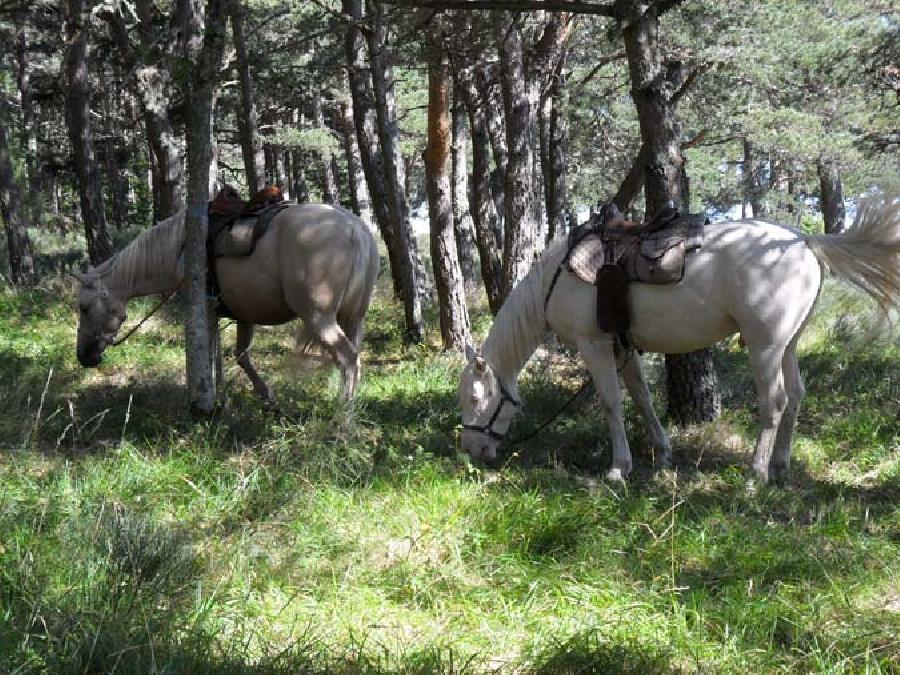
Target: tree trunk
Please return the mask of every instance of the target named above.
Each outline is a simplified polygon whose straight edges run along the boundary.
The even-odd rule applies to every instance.
[[[347,165],[351,210],[368,224],[372,224],[372,212],[362,164],[353,115],[353,109],[352,102],[346,101],[341,104],[343,134],[345,158]]]
[[[68,134],[73,153],[79,193],[81,212],[90,261],[95,266],[110,257],[113,252],[112,243],[108,234],[97,169],[90,120],[88,64],[88,9],[83,0],[67,0],[66,32],[68,44],[65,57],[66,89],[66,118]]]
[[[556,73],[550,90],[551,106],[549,130],[548,169],[545,179],[547,195],[546,205],[548,225],[547,244],[557,236],[565,232],[565,224],[567,204],[566,181],[567,168],[566,161],[568,150],[568,110],[563,58]]]
[[[501,284],[501,263],[498,255],[499,241],[496,237],[494,224],[498,218],[493,197],[491,193],[490,146],[484,103],[476,88],[471,70],[463,70],[458,75],[459,90],[465,102],[470,124],[473,158],[472,188],[470,194],[471,211],[475,232],[475,239],[479,255],[481,274],[491,312],[496,315],[502,305]]]
[[[40,227],[44,221],[44,207],[41,197],[44,192],[42,188],[42,172],[39,161],[35,125],[35,116],[30,84],[28,50],[26,32],[23,28],[17,33],[16,40],[17,82],[19,91],[22,111],[21,144],[24,153],[27,173],[27,183],[30,187],[26,195],[30,220],[33,226]]]
[[[186,363],[189,401],[193,414],[205,417],[213,412],[216,402],[216,385],[214,369],[217,322],[214,316],[214,307],[207,299],[207,261],[206,257],[207,205],[209,198],[209,172],[213,155],[211,141],[213,108],[218,75],[224,51],[228,0],[208,0],[202,46],[193,61],[195,65],[187,71],[184,90],[188,113],[187,136],[188,180],[188,201],[185,219],[185,282],[188,310],[185,317]]]
[[[377,126],[385,186],[384,193],[388,208],[389,219],[395,234],[398,252],[397,258],[403,298],[407,337],[411,342],[420,342],[424,335],[424,329],[416,268],[418,257],[417,247],[410,223],[406,195],[402,185],[399,166],[402,161],[399,147],[396,116],[394,106],[394,87],[385,8],[379,3],[370,1],[369,5],[374,21],[367,35]]]
[[[392,228],[386,202],[382,197],[386,189],[381,166],[380,153],[375,132],[375,112],[373,104],[374,97],[366,63],[364,38],[357,24],[349,23],[345,37],[345,52],[348,69],[353,115],[362,166],[368,189],[368,194],[377,197],[371,200],[374,217],[388,253],[394,293],[402,297],[402,277],[398,238]],[[342,10],[357,22],[362,19],[362,0],[342,0]]]
[[[35,274],[32,245],[23,218],[20,187],[15,181],[6,132],[8,126],[6,117],[0,109],[0,212],[6,233],[11,280],[14,285],[21,286],[31,285],[35,279]]]
[[[836,162],[829,158],[820,158],[817,163],[817,167],[820,183],[820,208],[823,215],[825,232],[829,234],[841,232],[844,228],[845,218],[845,209],[843,200],[840,170]]]
[[[464,350],[471,340],[463,280],[458,258],[454,234],[453,195],[449,173],[452,134],[449,116],[450,82],[448,65],[438,38],[429,31],[428,46],[428,91],[427,144],[424,156],[427,195],[429,207],[431,254],[439,305],[441,334],[444,349]]]
[[[665,75],[658,42],[658,20],[656,6],[633,3],[623,31],[633,95],[638,114],[642,141],[647,148],[647,160],[644,164],[644,183],[648,217],[652,217],[670,202],[680,208],[688,202],[682,201],[680,173],[684,168],[678,142],[678,131],[672,87]],[[711,349],[706,349],[689,354],[666,355],[668,410],[670,416],[681,422],[699,422],[715,419],[721,410]]]
[[[234,2],[231,11],[231,22],[240,90],[240,106],[236,116],[248,189],[251,195],[263,188],[265,184],[265,168],[261,137],[258,130],[258,122],[251,75],[243,24],[245,10],[242,3]]]
[[[464,282],[467,287],[475,287],[477,276],[475,257],[474,226],[469,206],[467,156],[466,148],[467,142],[466,112],[459,90],[459,85],[455,85],[452,107],[452,135],[451,168],[454,231],[456,238],[458,256]]]
[[[761,182],[757,166],[754,161],[753,145],[749,139],[745,137],[742,140],[743,159],[742,164],[742,182],[744,194],[742,202],[742,217],[761,218],[764,214],[764,209],[761,198]],[[746,213],[746,207],[749,203],[751,213]]]
[[[332,166],[331,153],[324,153],[320,155],[322,180],[323,186],[323,202],[331,204],[335,204],[338,202],[336,177]],[[329,133],[325,123],[321,96],[320,92],[316,91],[313,94],[313,122],[316,128],[325,133]]]
[[[104,113],[103,117],[104,133],[105,138],[103,144],[109,197],[114,226],[117,230],[121,231],[127,223],[128,217],[127,198],[128,186],[119,162],[119,149],[116,141],[121,137],[113,109],[114,102],[110,100],[114,94],[122,89],[118,86],[109,87],[103,69],[99,72],[101,88],[104,92],[103,103]],[[116,109],[122,106],[115,105]]]
[[[534,117],[525,76],[524,58],[521,35],[514,15],[505,12],[504,17],[498,24],[501,77],[506,125],[506,135],[508,155],[506,174],[504,183],[505,201],[505,224],[502,275],[502,296],[505,300],[516,283],[524,277],[533,262],[536,249],[537,224],[535,216],[534,171],[534,142],[532,136]]]
[[[487,136],[490,142],[491,155],[494,161],[494,169],[490,169],[490,163],[487,164],[490,177],[490,191],[497,217],[489,222],[498,243],[498,249],[501,259],[503,254],[505,205],[505,177],[507,172],[508,156],[506,141],[506,130],[503,109],[502,96],[497,95],[498,88],[491,81],[492,72],[499,78],[499,68],[490,68],[486,66],[479,66],[473,72],[473,80],[480,97],[480,104],[483,108]]]

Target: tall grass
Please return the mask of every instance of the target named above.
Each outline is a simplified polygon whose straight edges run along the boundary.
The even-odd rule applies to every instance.
[[[801,351],[809,394],[799,423],[794,474],[788,485],[752,491],[744,478],[756,422],[746,357],[735,341],[716,349],[728,411],[719,423],[675,435],[677,473],[655,476],[636,417],[629,408],[627,425],[639,465],[628,487],[608,486],[599,479],[610,460],[606,431],[587,396],[535,439],[509,451],[502,470],[474,466],[457,453],[456,357],[439,353],[433,341],[412,349],[401,345],[397,306],[382,292],[371,312],[360,396],[350,416],[335,409],[336,377],[296,361],[289,330],[262,330],[254,354],[278,393],[286,415],[278,416],[256,401],[241,373],[229,367],[228,411],[209,424],[194,424],[184,412],[179,319],[172,309],[113,353],[99,371],[76,367],[70,291],[58,282],[33,292],[0,291],[0,672],[333,673],[899,672],[900,666],[900,355],[890,333],[860,341],[874,320],[856,294],[830,284]],[[583,372],[569,353],[550,350],[527,370],[522,386],[526,409],[514,432],[533,428],[576,389]]]

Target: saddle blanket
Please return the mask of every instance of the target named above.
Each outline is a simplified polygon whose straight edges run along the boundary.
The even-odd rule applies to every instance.
[[[287,202],[280,202],[266,207],[257,213],[242,215],[228,223],[223,224],[214,235],[212,249],[213,258],[226,257],[240,257],[250,255],[253,251],[256,241],[267,232],[271,223],[275,216],[291,204]],[[211,221],[209,230],[213,230]]]

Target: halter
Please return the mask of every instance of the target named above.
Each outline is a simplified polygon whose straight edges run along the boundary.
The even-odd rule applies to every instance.
[[[522,406],[521,402],[511,395],[502,383],[497,379],[501,396],[496,408],[488,421],[485,425],[463,424],[463,429],[479,432],[488,436],[495,440],[500,441],[504,438],[505,433],[498,432],[492,428],[502,409],[504,404],[508,402],[518,409]]]

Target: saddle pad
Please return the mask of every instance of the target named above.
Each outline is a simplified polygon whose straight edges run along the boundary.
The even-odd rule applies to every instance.
[[[599,270],[604,264],[604,246],[600,233],[591,233],[582,238],[571,250],[567,265],[569,270],[582,281],[593,285]]]
[[[253,251],[257,240],[267,232],[271,223],[275,216],[290,205],[285,202],[272,205],[253,215],[243,215],[221,230],[215,237],[213,249],[214,257],[240,257],[250,255]]]

